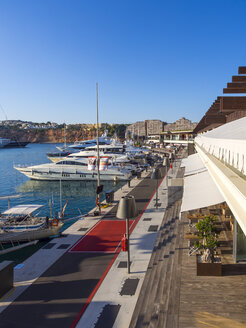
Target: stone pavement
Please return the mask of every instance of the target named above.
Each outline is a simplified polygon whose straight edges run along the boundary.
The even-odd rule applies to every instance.
[[[154,209],[155,201],[151,200],[156,183],[148,178],[149,173],[144,171],[142,179],[132,179],[130,189],[127,184],[116,192],[114,206],[118,203],[119,199],[127,194],[135,194],[138,207],[143,211],[140,219],[131,236],[131,279],[125,286],[125,280],[129,278],[124,268],[117,268],[125,264],[126,253],[104,255],[99,257],[94,254],[87,255],[83,254],[78,257],[68,255],[68,249],[101,220],[108,216],[115,217],[116,207],[104,209],[101,217],[92,216],[93,210],[87,216],[79,220],[63,233],[63,237],[54,239],[28,259],[22,265],[15,268],[14,277],[14,289],[1,299],[0,310],[0,320],[4,327],[14,327],[18,322],[18,327],[57,327],[80,326],[93,308],[94,319],[85,324],[89,327],[93,327],[93,322],[99,326],[101,312],[111,316],[112,303],[116,302],[117,306],[113,308],[113,313],[117,314],[115,325],[125,327],[129,323],[131,312],[137,299],[154,245],[167,203],[166,182],[164,178],[159,188],[160,208]],[[97,285],[102,282],[85,313],[81,311],[90,298]],[[91,269],[91,276],[95,275],[95,279],[90,279],[92,285],[88,284],[88,279],[82,279]],[[135,295],[129,299],[129,293]],[[127,314],[127,323],[124,321]],[[125,300],[121,305],[119,301]],[[106,278],[102,279],[106,272]],[[77,292],[80,289],[82,293]]]

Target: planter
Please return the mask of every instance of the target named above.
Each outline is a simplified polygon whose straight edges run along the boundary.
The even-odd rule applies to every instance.
[[[197,276],[221,276],[222,274],[222,265],[221,261],[218,260],[217,262],[213,263],[206,263],[201,261],[201,257],[200,255],[196,255],[197,272]]]

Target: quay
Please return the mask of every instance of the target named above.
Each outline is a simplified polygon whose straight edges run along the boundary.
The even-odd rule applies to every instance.
[[[51,241],[14,270],[14,289],[1,299],[0,310],[1,327],[60,327],[106,328],[149,327],[236,327],[241,328],[246,326],[246,285],[245,272],[227,271],[220,277],[201,277],[196,275],[195,256],[188,256],[189,248],[185,236],[188,225],[187,217],[180,215],[183,187],[180,182],[184,175],[184,169],[180,167],[182,154],[158,185],[159,208],[155,208],[156,182],[150,178],[150,172],[144,172],[140,179],[136,178],[131,181],[131,186],[126,185],[116,192],[113,206],[104,209],[100,217],[93,216],[93,210],[83,220],[79,220],[65,231],[62,236]],[[121,197],[127,195],[134,195],[140,215],[135,219],[130,221],[131,227],[130,245],[131,249],[131,274],[126,273],[126,253],[121,251],[119,242],[125,231],[125,222],[116,218],[117,205]],[[232,262],[230,252],[225,257],[228,264]]]

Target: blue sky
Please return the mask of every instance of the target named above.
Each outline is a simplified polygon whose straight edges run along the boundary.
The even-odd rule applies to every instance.
[[[246,66],[245,20],[246,0],[189,0],[185,1],[125,0],[0,0],[0,103],[8,119],[31,120],[37,122],[54,121],[60,123],[96,123],[96,81],[99,85],[99,122],[120,123],[131,123],[138,120],[155,119],[172,122],[183,116],[198,122],[217,96],[222,95],[223,89],[231,80],[231,76],[237,74],[238,66]],[[0,121],[5,119],[4,112],[0,109]]]

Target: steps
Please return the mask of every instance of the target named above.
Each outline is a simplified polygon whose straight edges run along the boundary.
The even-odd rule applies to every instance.
[[[177,188],[174,192],[169,190],[169,205],[165,213],[156,242],[149,264],[141,290],[129,328],[150,327],[177,327],[177,322],[178,318],[177,313],[179,302],[179,285],[177,285],[177,280],[180,275],[181,265],[177,266],[181,259],[180,249],[182,249],[182,245],[180,241],[180,234],[182,235],[183,226],[180,222],[178,218],[181,202],[181,193]]]

